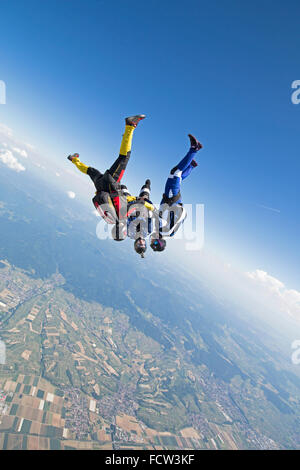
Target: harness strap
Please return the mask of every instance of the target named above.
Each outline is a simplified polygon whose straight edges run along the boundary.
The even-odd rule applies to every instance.
[[[181,193],[179,192],[177,195],[170,198],[165,195],[167,194],[163,194],[162,198],[163,202],[171,206],[173,204],[177,202],[181,197]]]

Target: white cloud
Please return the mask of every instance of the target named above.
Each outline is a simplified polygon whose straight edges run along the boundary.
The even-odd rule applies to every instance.
[[[260,204],[257,204],[257,206],[262,208],[273,212],[280,213],[281,211],[279,209],[264,205]]]
[[[246,273],[248,277],[263,284],[264,286],[272,291],[278,291],[282,288],[284,288],[284,284],[280,281],[266,272],[258,269],[251,273]]]
[[[29,143],[21,141],[15,138],[13,130],[4,124],[0,122],[0,135],[4,136],[10,140],[10,142],[9,143],[5,142],[1,143],[6,147],[10,147],[12,151],[25,158],[29,157],[27,151],[34,151],[35,147]],[[19,147],[21,147],[26,147],[23,149]],[[24,149],[26,148],[27,150]]]
[[[10,138],[14,137],[13,136],[13,132],[12,129],[11,129],[7,126],[3,124],[0,123],[0,133]]]
[[[28,149],[32,151],[35,150],[35,146],[32,145],[32,144],[24,142],[24,144]]]
[[[28,155],[26,151],[16,147],[13,147],[12,150],[13,152],[18,154],[23,157],[26,158],[28,157]]]
[[[1,149],[3,150],[0,150],[0,161],[9,168],[17,172],[24,171],[25,171],[25,167],[20,163],[10,150],[5,149]]]
[[[300,319],[300,291],[292,289],[288,289],[283,282],[265,272],[265,271],[257,269],[256,271],[246,273],[247,277],[251,279],[256,283],[259,288],[263,289],[264,293],[269,296],[273,297],[280,309],[285,311],[294,317]]]
[[[60,177],[60,174],[57,172],[54,174],[58,177]]]
[[[67,194],[70,199],[74,199],[76,196],[76,194],[72,191],[68,191]]]
[[[46,167],[42,165],[38,162],[33,162],[34,165],[39,168],[45,170],[46,168]]]

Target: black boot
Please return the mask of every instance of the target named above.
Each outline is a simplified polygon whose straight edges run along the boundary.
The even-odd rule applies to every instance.
[[[190,140],[191,148],[195,149],[196,151],[200,150],[203,146],[202,145],[193,135],[189,134],[188,135],[188,136]]]
[[[146,116],[141,114],[141,115],[130,116],[130,117],[125,118],[125,123],[130,126],[137,127],[138,123],[142,120],[145,119]]]
[[[76,154],[70,155],[67,157],[69,161],[70,160],[72,163],[73,158],[79,158],[79,154],[78,153],[74,153]]]

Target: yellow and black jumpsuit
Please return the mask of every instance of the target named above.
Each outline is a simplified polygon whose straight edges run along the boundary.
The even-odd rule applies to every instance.
[[[80,171],[90,176],[96,188],[97,193],[103,191],[108,193],[113,196],[112,201],[118,215],[119,214],[120,206],[120,202],[119,195],[115,194],[117,189],[126,189],[126,187],[119,184],[121,181],[130,158],[133,133],[135,128],[134,126],[126,125],[121,144],[119,156],[110,168],[103,174],[98,170],[82,163],[78,157],[75,157],[71,160]]]

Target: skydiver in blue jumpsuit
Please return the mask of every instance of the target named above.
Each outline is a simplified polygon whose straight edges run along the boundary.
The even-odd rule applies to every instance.
[[[166,246],[165,236],[173,236],[184,221],[186,217],[186,212],[183,206],[181,192],[181,182],[188,177],[194,168],[199,164],[195,161],[196,153],[202,148],[202,144],[192,135],[188,134],[190,141],[190,149],[184,158],[171,171],[166,183],[164,192],[160,206],[160,220],[159,229],[152,237],[150,247],[155,251],[163,251]],[[163,226],[167,224],[167,228]]]

